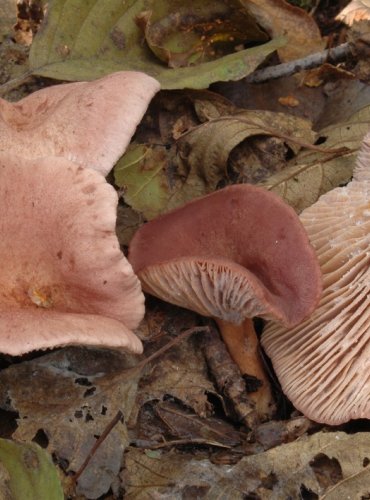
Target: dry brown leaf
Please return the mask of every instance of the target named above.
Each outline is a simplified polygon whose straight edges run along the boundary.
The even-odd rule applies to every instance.
[[[340,185],[348,182],[352,175],[356,154],[364,136],[368,132],[370,120],[370,108],[369,106],[356,113],[347,121],[327,127],[319,132],[319,136],[322,140],[321,146],[324,150],[328,148],[348,148],[348,152],[337,154],[301,151],[294,160],[293,165],[274,175],[260,185],[277,193],[298,212],[311,205],[324,193]]]
[[[206,418],[199,417],[192,412],[181,407],[177,404],[169,402],[159,402],[155,407],[155,412],[168,429],[171,435],[190,444],[193,442],[198,443],[202,443],[220,447],[232,447],[240,444],[242,440],[242,433],[238,432],[228,423],[223,420],[210,417]]]
[[[370,471],[368,455],[370,443],[370,433],[362,433],[348,435],[342,432],[320,432],[310,436],[304,437],[292,443],[281,445],[266,452],[244,457],[235,465],[214,465],[207,459],[171,450],[167,452],[148,453],[135,449],[130,449],[126,455],[126,467],[122,474],[122,478],[126,492],[125,500],[139,499],[144,500],[161,497],[175,500],[200,497],[205,500],[220,498],[224,500],[241,500],[247,498],[262,498],[266,500],[275,500],[289,498],[299,498],[308,493],[310,497],[334,500],[347,498],[356,499],[367,498],[370,481]]]
[[[314,20],[304,10],[289,4],[283,0],[241,0],[241,2],[263,28],[273,37],[283,34],[287,39],[287,45],[278,50],[279,55],[282,62],[298,59],[312,53],[318,52],[324,49],[325,43],[321,37],[319,29]]]
[[[109,385],[110,378],[134,364],[134,357],[115,351],[71,347],[48,354],[34,360],[12,365],[0,373],[0,408],[19,412],[18,427],[13,435],[14,439],[25,441],[42,438],[47,441],[47,450],[56,456],[60,463],[65,463],[69,471],[77,471],[86,458],[96,440],[120,409],[127,420],[135,398],[138,378],[133,376],[127,381],[122,374],[122,381]],[[120,470],[123,451],[129,441],[124,423],[119,422],[99,448],[79,480],[77,492],[91,498],[97,498],[108,491],[114,478]],[[105,375],[105,385],[101,385],[99,378]]]
[[[287,114],[252,110],[235,112],[235,108],[230,105],[230,110],[233,114],[221,115],[226,110],[223,102],[220,108],[217,103],[195,99],[194,109],[205,122],[182,134],[176,142],[167,148],[161,145],[132,144],[116,166],[114,172],[116,184],[122,188],[125,202],[147,219],[151,219],[164,212],[183,204],[191,199],[213,191],[222,184],[248,179],[260,179],[270,173],[269,168],[280,169],[285,162],[286,143],[295,154],[301,147],[301,142],[312,144],[315,137],[309,121]],[[253,139],[254,150],[242,149],[243,157],[233,158],[232,177],[228,170],[230,153],[247,139]],[[248,158],[254,153],[251,161],[254,174],[250,175],[248,168]],[[261,140],[259,136],[264,136],[267,146],[255,143]],[[278,144],[267,139],[274,136],[281,139]],[[283,162],[279,145],[283,147]]]
[[[351,0],[347,6],[336,16],[336,19],[345,23],[350,26],[355,22],[358,22],[364,20],[370,20],[370,0]]]
[[[139,394],[136,403],[136,409],[133,413],[133,417],[138,413],[141,407],[149,401],[156,400],[162,400],[164,396],[169,397],[174,397],[188,407],[193,409],[198,416],[206,416],[209,409],[207,393],[216,393],[215,389],[208,376],[207,367],[200,349],[196,347],[197,343],[197,338],[191,338],[186,340],[161,357],[161,361],[153,364],[149,372],[141,381]],[[185,312],[188,317],[194,321],[195,315]],[[177,309],[177,315],[184,318]],[[130,426],[134,425],[133,418],[130,422]],[[166,321],[171,322],[170,315]],[[189,327],[189,323],[185,326]]]

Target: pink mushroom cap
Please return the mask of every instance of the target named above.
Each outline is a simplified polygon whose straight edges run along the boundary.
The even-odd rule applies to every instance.
[[[195,311],[203,315],[221,319],[238,325],[247,317],[260,316],[267,319],[274,318],[288,325],[296,324],[312,312],[319,299],[321,291],[321,274],[314,251],[309,242],[305,231],[294,210],[276,195],[264,189],[245,184],[231,186],[190,202],[183,206],[147,223],[138,230],[130,244],[129,259],[142,282],[144,290],[164,300]]]
[[[79,166],[65,159],[53,157],[29,160],[4,153],[0,155],[0,201],[1,207],[0,230],[0,259],[2,263],[0,271],[0,352],[18,355],[37,349],[42,349],[71,344],[84,344],[125,348],[138,353],[142,351],[141,342],[131,330],[137,327],[144,314],[144,299],[139,281],[120,249],[115,231],[117,200],[116,192],[99,173]]]
[[[123,71],[114,73],[94,81],[62,84],[53,86],[37,91],[14,104],[0,98],[0,151],[12,153],[29,158],[49,156],[61,156],[78,164],[98,171],[104,175],[108,174],[116,162],[125,151],[153,96],[160,88],[159,82],[144,73],[138,72]]]

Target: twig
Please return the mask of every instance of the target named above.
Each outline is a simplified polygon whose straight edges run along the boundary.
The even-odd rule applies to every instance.
[[[303,58],[273,66],[268,67],[255,71],[245,78],[245,81],[249,83],[260,83],[286,76],[289,76],[303,70],[305,70],[317,67],[326,62],[335,62],[342,61],[351,54],[351,48],[348,42],[331,49],[327,49],[321,52],[309,55]]]
[[[79,478],[84,471],[88,465],[90,461],[95,454],[97,450],[107,437],[111,431],[115,426],[123,417],[123,413],[119,410],[115,416],[111,421],[106,427],[100,436],[96,441],[90,450],[85,460],[73,477],[73,482],[77,482]]]
[[[193,439],[178,439],[167,441],[162,442],[164,443],[156,443],[148,441],[138,441],[134,442],[135,446],[138,448],[154,449],[158,449],[175,446],[182,445],[197,444],[213,446],[220,448],[230,449],[232,446],[224,444],[214,441],[208,440],[204,438],[195,438]]]
[[[33,70],[29,70],[19,76],[7,81],[3,84],[0,85],[0,96],[2,96],[14,89],[27,82],[28,79],[32,76],[33,76]]]
[[[192,335],[196,333],[202,333],[200,332],[209,333],[211,328],[208,326],[201,326],[199,327],[195,327],[188,329],[181,333],[175,338],[170,341],[165,345],[139,363],[133,368],[134,370],[141,369],[154,359],[160,356],[168,350],[174,346],[182,342],[187,337]]]
[[[205,332],[209,332],[210,328],[207,326],[203,326],[199,327],[194,327],[186,330],[170,341],[165,345],[143,360],[136,365],[114,375],[105,375],[98,379],[98,383],[102,390],[106,388],[110,389],[116,383],[121,383],[125,378],[132,377],[137,374],[148,364],[155,359],[159,357],[173,347],[182,342],[188,337],[196,333]]]

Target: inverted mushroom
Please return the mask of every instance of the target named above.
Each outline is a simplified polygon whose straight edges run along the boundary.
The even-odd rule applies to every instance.
[[[258,316],[268,319],[274,318],[286,325],[293,325],[301,321],[312,312],[319,298],[321,290],[321,275],[314,253],[303,227],[294,211],[277,196],[263,189],[249,185],[235,185],[202,197],[147,223],[139,229],[132,240],[129,250],[129,259],[141,281],[145,291],[171,303],[193,310],[202,315],[215,318],[231,354],[243,372],[256,377],[263,382],[263,397],[259,399],[259,415],[267,415],[271,400],[268,382],[257,349],[257,341],[250,318]],[[240,352],[240,343],[234,346],[234,335],[244,336],[244,350]]]
[[[262,336],[262,343],[271,360],[283,390],[295,407],[312,420],[333,425],[337,425],[357,418],[370,418],[370,254],[369,250],[370,236],[370,134],[365,140],[357,162],[353,180],[345,187],[335,189],[322,196],[316,203],[301,214],[301,220],[317,253],[323,275],[323,295],[317,308],[310,318],[294,328],[287,329],[274,323],[269,324]]]
[[[153,78],[141,72],[122,71],[114,73],[94,81],[62,84],[49,87],[38,91],[13,104],[0,98],[0,152],[9,152],[29,158],[49,156],[61,156],[80,165],[94,169],[106,176],[126,149],[153,96],[159,89],[159,83]]]
[[[30,160],[2,153],[0,157],[0,201],[1,207],[0,230],[0,352],[15,355],[21,355],[32,350],[49,348],[69,344],[85,344],[125,348],[138,353],[142,351],[141,342],[131,330],[137,327],[144,314],[144,299],[139,281],[120,249],[115,232],[117,197],[115,191],[100,174],[76,165],[62,158],[46,158]]]

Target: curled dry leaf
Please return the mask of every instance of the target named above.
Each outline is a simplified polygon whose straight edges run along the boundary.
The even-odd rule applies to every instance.
[[[161,0],[156,2],[154,9],[140,14],[137,19],[144,32],[149,47],[158,58],[172,68],[184,67],[213,60],[229,53],[233,53],[247,44],[258,42],[262,43],[268,40],[267,34],[263,32],[256,22],[241,5],[238,1],[233,0],[226,2],[219,0],[196,0],[189,4],[185,4],[180,0]]]
[[[363,138],[367,132],[370,119],[370,105],[358,111],[345,121],[328,126],[318,132],[320,147],[324,148],[322,152],[302,150],[287,168],[275,174],[259,185],[273,191],[278,194],[294,208],[299,212],[315,203],[321,195],[340,185],[347,183],[351,178],[356,154]],[[349,148],[337,153],[324,153],[325,149],[339,149]]]
[[[310,54],[323,50],[325,46],[325,42],[321,37],[319,29],[312,17],[307,14],[304,10],[289,4],[283,0],[241,0],[241,2],[263,28],[273,37],[280,35],[287,37],[287,45],[278,50],[279,55],[282,62],[298,59]]]
[[[116,185],[123,188],[123,198],[133,209],[149,219],[178,206],[193,198],[212,192],[221,184],[230,182],[228,167],[231,152],[245,140],[258,136],[281,136],[295,154],[300,148],[300,141],[312,143],[315,136],[308,121],[287,114],[264,111],[244,111],[228,115],[219,116],[219,108],[206,101],[196,100],[195,105],[197,111],[203,118],[208,117],[204,122],[181,135],[172,146],[132,144],[126,153],[117,164],[114,171]],[[241,171],[235,174],[241,178],[249,173]],[[274,154],[273,147],[267,154]],[[270,165],[275,162],[270,158]],[[252,152],[247,150],[248,157]],[[244,169],[244,163],[239,162]],[[281,166],[281,157],[278,162]]]

